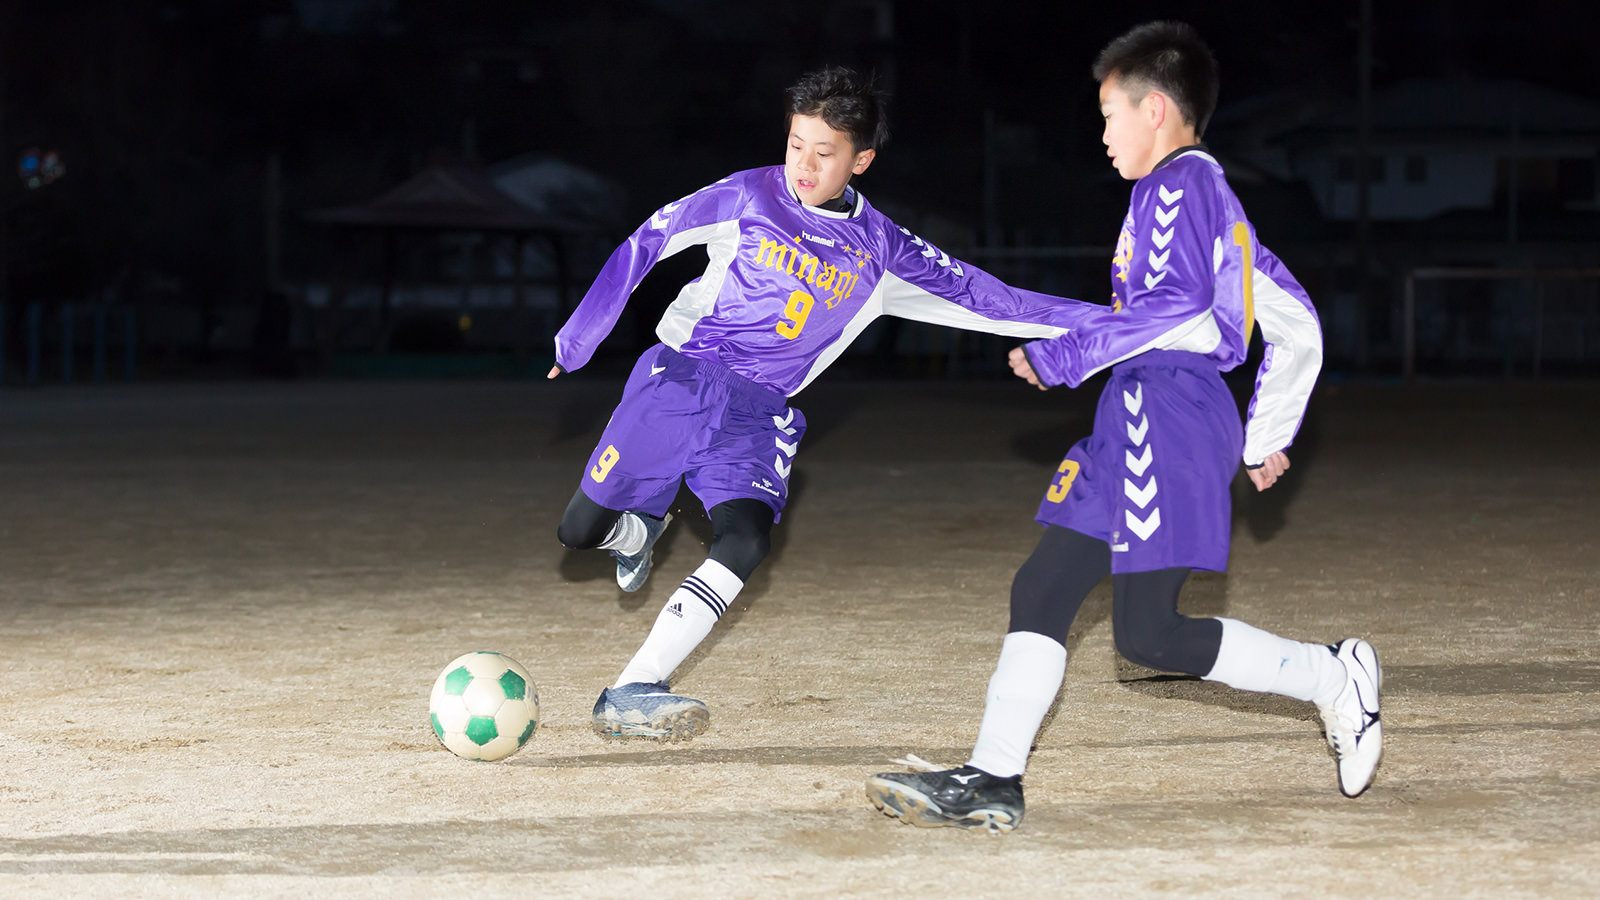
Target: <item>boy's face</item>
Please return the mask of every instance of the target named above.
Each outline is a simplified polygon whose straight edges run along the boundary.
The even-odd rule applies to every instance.
[[[812,206],[819,205],[842,195],[852,176],[864,173],[875,157],[875,151],[870,149],[856,152],[847,134],[830,128],[821,117],[797,114],[791,117],[785,168],[785,174],[791,187],[804,204]]]
[[[1165,109],[1164,99],[1159,93],[1151,91],[1138,98],[1132,97],[1122,86],[1117,76],[1111,76],[1102,83],[1099,91],[1100,107],[1105,123],[1102,139],[1113,165],[1122,177],[1129,180],[1136,180],[1150,173],[1159,160],[1155,154],[1158,128]]]

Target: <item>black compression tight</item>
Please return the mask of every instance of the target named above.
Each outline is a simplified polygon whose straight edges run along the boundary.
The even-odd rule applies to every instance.
[[[605,539],[620,516],[622,512],[604,507],[592,500],[580,488],[573,496],[559,523],[557,533],[558,539],[567,549],[589,549],[597,547]]]
[[[713,528],[709,558],[722,564],[742,580],[748,582],[751,575],[770,550],[775,514],[773,508],[764,502],[754,499],[735,499],[714,505],[708,512]]]
[[[1214,666],[1221,641],[1222,625],[1217,619],[1185,617],[1176,611],[1177,598],[1190,569],[1173,568],[1113,575],[1113,625],[1117,650],[1133,663],[1160,670],[1205,676]],[[1071,623],[1087,594],[1110,572],[1110,550],[1106,543],[1069,529],[1051,526],[1013,579],[1009,632],[1028,631],[1043,634],[1064,644]]]
[[[736,499],[715,505],[708,512],[713,528],[709,558],[716,560],[745,582],[769,552],[775,515],[771,506],[756,499]],[[591,549],[602,543],[622,513],[605,507],[592,500],[580,489],[574,494],[558,526],[558,540],[569,549]]]

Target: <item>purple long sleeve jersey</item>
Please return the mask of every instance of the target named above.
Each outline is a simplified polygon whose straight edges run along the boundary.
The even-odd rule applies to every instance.
[[[1066,335],[1077,319],[1103,307],[1013,288],[984,272],[952,257],[890,221],[856,192],[850,210],[834,212],[802,204],[789,189],[782,165],[738,172],[658,210],[614,252],[556,339],[556,361],[567,372],[582,367],[614,326],[630,294],[656,262],[693,245],[705,245],[710,259],[704,274],[684,287],[656,326],[659,340],[685,356],[715,361],[752,381],[792,397],[824,371],[877,316],[886,315],[1004,335],[1038,338]]]
[[[1045,384],[1075,386],[1098,371],[1150,350],[1188,350],[1215,361],[1220,371],[1228,371],[1245,361],[1252,328],[1259,324],[1266,345],[1246,423],[1243,462],[1252,466],[1292,444],[1320,369],[1322,354],[1321,329],[1309,296],[1281,262],[1261,244],[1216,160],[1199,148],[1180,151],[1136,183],[1113,257],[1112,278],[1114,304],[1088,313],[1076,308],[1070,334],[1025,345],[1035,372]]]

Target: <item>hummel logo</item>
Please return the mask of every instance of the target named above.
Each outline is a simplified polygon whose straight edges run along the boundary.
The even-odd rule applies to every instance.
[[[951,778],[965,786],[978,777],[978,774],[974,773],[975,774],[963,775],[952,775]]]
[[[665,366],[658,366],[652,365],[651,371],[650,373],[652,377],[665,370]]]
[[[801,238],[806,241],[808,241],[831,248],[835,248],[835,241],[829,238],[821,237],[802,231]]]

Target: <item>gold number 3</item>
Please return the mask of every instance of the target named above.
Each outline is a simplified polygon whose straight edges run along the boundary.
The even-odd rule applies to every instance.
[[[1064,459],[1058,468],[1058,477],[1051,485],[1047,492],[1047,498],[1050,502],[1059,503],[1064,501],[1068,495],[1071,486],[1081,468],[1079,463],[1070,459]]]
[[[792,340],[799,335],[815,302],[813,297],[807,292],[795,290],[791,294],[782,316],[789,321],[780,321],[776,327],[777,334]]]

